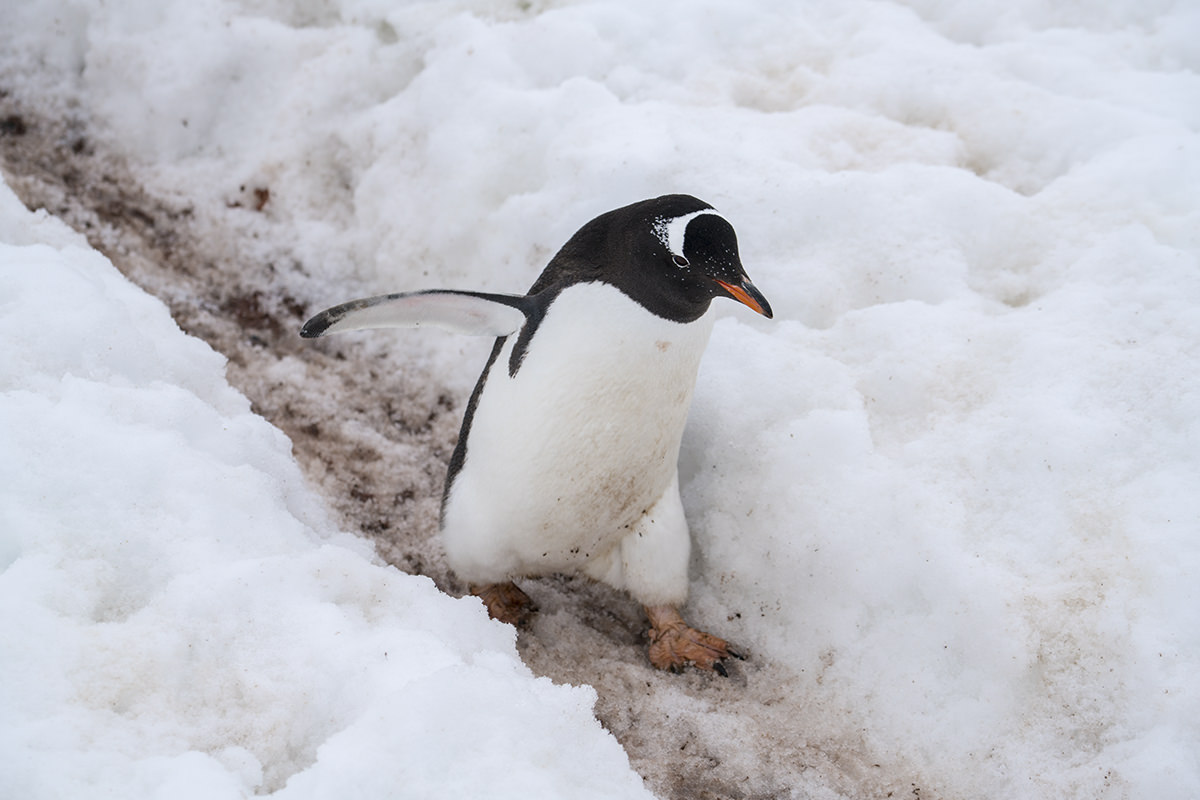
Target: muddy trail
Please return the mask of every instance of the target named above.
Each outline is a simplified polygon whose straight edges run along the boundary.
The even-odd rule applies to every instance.
[[[0,161],[5,179],[29,209],[45,209],[75,228],[135,283],[167,304],[180,327],[228,357],[227,379],[251,400],[253,409],[291,437],[294,454],[343,527],[373,541],[381,558],[402,571],[429,576],[446,592],[460,596],[465,590],[447,569],[436,535],[441,487],[466,398],[447,388],[431,368],[405,351],[402,337],[305,341],[296,334],[302,322],[327,299],[306,296],[306,276],[317,267],[295,259],[282,235],[266,242],[253,219],[270,211],[270,187],[249,187],[225,209],[197,209],[177,187],[171,194],[149,187],[71,111],[24,108],[0,86]],[[597,692],[596,716],[626,749],[633,767],[662,798],[921,797],[920,786],[863,754],[862,742],[831,739],[819,699],[789,690],[790,671],[752,654],[725,679],[709,674],[664,675],[648,666],[642,612],[629,598],[580,578],[559,577],[522,582],[540,610],[529,628],[519,634],[519,653],[533,672],[559,682],[591,684]]]

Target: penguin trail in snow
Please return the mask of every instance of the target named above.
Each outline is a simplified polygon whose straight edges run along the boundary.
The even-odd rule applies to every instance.
[[[511,582],[516,578],[562,572],[580,573],[625,591],[643,605],[650,623],[650,660],[655,667],[676,670],[690,664],[725,674],[722,660],[736,655],[723,640],[688,627],[677,610],[686,601],[690,538],[679,493],[677,466],[679,448],[701,358],[713,326],[709,308],[714,297],[731,297],[770,319],[771,307],[742,270],[734,228],[708,204],[687,195],[667,195],[607,212],[583,226],[554,257],[525,296],[446,290],[393,294],[349,302],[316,314],[300,331],[305,339],[348,330],[431,325],[462,333],[498,337],[469,401],[443,493],[441,527],[448,562],[497,619],[516,624],[530,612],[528,597]]]

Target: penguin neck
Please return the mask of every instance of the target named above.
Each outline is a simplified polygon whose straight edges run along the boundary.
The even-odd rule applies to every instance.
[[[711,306],[712,294],[695,285],[666,280],[661,277],[635,273],[611,284],[632,300],[656,316],[669,321],[683,324],[694,323],[705,315]]]

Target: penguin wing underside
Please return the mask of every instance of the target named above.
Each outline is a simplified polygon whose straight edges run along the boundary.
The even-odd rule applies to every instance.
[[[322,311],[305,323],[299,334],[305,338],[316,338],[327,334],[354,330],[383,328],[411,328],[431,326],[462,334],[486,336],[506,336],[516,331],[525,323],[527,300],[525,296],[446,290],[428,290],[415,292],[391,294],[351,301]]]

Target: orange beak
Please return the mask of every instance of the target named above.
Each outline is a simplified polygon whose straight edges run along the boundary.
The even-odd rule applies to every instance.
[[[753,310],[769,319],[774,316],[767,300],[748,278],[742,281],[741,285],[732,284],[719,279],[714,279],[730,296]]]

